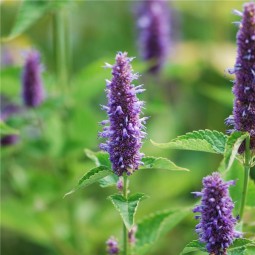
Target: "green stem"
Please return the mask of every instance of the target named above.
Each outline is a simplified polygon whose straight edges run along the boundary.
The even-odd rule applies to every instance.
[[[240,209],[240,221],[241,221],[243,217],[244,209],[246,201],[247,191],[249,178],[250,166],[251,155],[250,144],[250,137],[249,135],[246,139],[245,144],[245,151],[244,168],[244,181],[243,186],[242,197]]]
[[[128,231],[124,223],[123,224],[123,255],[128,255]],[[128,196],[128,180],[126,175],[124,175],[123,178],[123,195],[126,199]]]
[[[67,66],[66,45],[66,32],[65,15],[64,10],[60,10],[56,12],[55,12],[53,16],[53,34],[54,42],[55,60],[57,76],[58,81],[58,85],[63,87],[65,89],[67,86],[68,75],[67,74]]]

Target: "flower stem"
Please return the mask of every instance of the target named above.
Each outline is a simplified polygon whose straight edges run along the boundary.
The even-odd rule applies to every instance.
[[[240,214],[240,221],[241,221],[243,217],[244,209],[246,201],[247,191],[249,178],[250,166],[251,155],[250,144],[250,137],[249,135],[246,139],[245,144],[245,151],[244,168],[244,181],[243,186],[242,197],[240,211],[239,216]]]
[[[128,231],[124,223],[123,224],[123,255],[128,255]],[[123,175],[123,195],[126,199],[128,196],[128,180],[126,175]]]

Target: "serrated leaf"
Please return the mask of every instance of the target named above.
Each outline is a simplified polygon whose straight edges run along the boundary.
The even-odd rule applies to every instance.
[[[225,148],[224,155],[224,159],[226,171],[228,171],[233,163],[238,153],[238,150],[243,141],[250,135],[248,133],[238,132],[234,132],[228,137]]]
[[[142,162],[145,164],[141,167],[139,168],[144,169],[162,169],[166,170],[181,171],[189,171],[189,169],[183,168],[176,165],[173,162],[168,159],[160,157],[154,157],[150,156],[148,157],[144,157],[142,160]]]
[[[73,193],[79,189],[84,188],[92,184],[109,175],[112,174],[112,170],[104,166],[100,166],[95,168],[94,168],[87,172],[79,181],[77,186],[69,192],[65,194],[64,198],[65,197]]]
[[[253,254],[248,252],[254,250],[255,252],[255,242],[251,240],[242,238],[238,238],[240,239],[236,239],[232,245],[228,248],[228,255],[251,255]]]
[[[97,166],[106,166],[109,168],[111,168],[111,163],[109,159],[109,154],[105,152],[101,151],[97,152],[94,152],[88,149],[85,149],[84,151],[87,157],[91,159],[96,165]],[[119,178],[118,177],[116,174],[112,173],[112,174],[105,177],[99,180],[100,187],[104,188],[116,185],[117,182]]]
[[[146,198],[145,194],[140,193],[136,193],[126,198],[119,194],[115,194],[108,197],[111,201],[117,210],[120,214],[124,222],[124,223],[128,230],[130,230],[134,224],[134,217],[139,203],[142,199]]]
[[[19,134],[19,131],[15,129],[14,129],[11,127],[7,125],[7,124],[0,120],[0,135],[8,135],[15,134]]]
[[[167,143],[157,143],[153,141],[152,142],[154,145],[160,148],[168,148],[172,149],[189,150],[207,152],[212,153],[223,154],[224,152],[227,136],[221,132],[208,130],[198,130],[200,131],[196,131],[190,132],[182,136],[180,136]]]
[[[205,245],[199,241],[197,240],[193,240],[195,241],[192,241],[188,244],[186,245],[184,249],[180,254],[180,255],[187,254],[193,252],[199,251],[206,252]]]
[[[181,210],[171,211],[159,212],[151,215],[147,217],[137,224],[136,243],[134,248],[135,252],[135,254],[139,254],[140,255],[144,254],[150,249],[154,242],[156,242],[160,236],[168,232],[182,220],[189,212],[188,210],[184,210],[180,211]]]
[[[232,245],[227,249],[227,254],[230,255],[250,255],[253,253],[247,253],[255,249],[255,242],[251,240],[240,238],[238,239],[236,239]],[[187,245],[186,246],[180,255],[187,254],[191,252],[202,251],[202,252],[206,252],[205,244],[202,243],[197,240],[191,242]]]

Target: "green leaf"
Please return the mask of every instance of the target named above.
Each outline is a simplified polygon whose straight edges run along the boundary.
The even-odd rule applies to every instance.
[[[255,248],[255,242],[251,240],[240,238],[238,239],[236,239],[232,245],[227,249],[227,254],[230,255],[250,255],[254,254]],[[202,243],[196,240],[189,243],[184,249],[180,255],[187,254],[191,252],[195,252],[199,251],[206,252],[205,245]]]
[[[116,186],[117,182],[118,182],[119,178],[116,174],[112,173],[112,174],[107,176],[103,178],[98,181],[100,186],[100,187],[104,188],[112,186]]]
[[[176,165],[171,161],[168,159],[159,157],[159,158],[154,157],[150,156],[148,157],[144,157],[142,160],[142,162],[145,164],[140,168],[143,169],[162,169],[166,170],[181,171],[189,171],[189,169],[183,168]]]
[[[20,35],[28,29],[36,22],[45,14],[49,11],[59,10],[63,5],[69,2],[68,0],[55,1],[47,0],[34,1],[28,0],[24,0],[21,4],[15,23],[8,37],[3,39],[4,41],[13,39],[18,36]]]
[[[119,194],[115,194],[108,197],[111,201],[117,210],[120,214],[124,222],[124,223],[128,230],[130,230],[134,224],[134,216],[138,207],[139,202],[143,199],[146,198],[145,194],[140,193],[136,193],[126,198]]]
[[[97,166],[106,166],[109,168],[111,168],[111,163],[109,159],[109,154],[105,152],[101,151],[97,152],[94,152],[88,149],[83,150],[85,151],[86,156],[92,160],[96,165]],[[116,174],[112,173],[112,174],[105,177],[99,180],[100,187],[104,188],[116,185],[117,182],[119,178]]]
[[[152,142],[154,145],[160,148],[168,148],[173,149],[188,150],[199,151],[213,153],[223,154],[224,152],[227,136],[221,132],[208,130],[200,130],[198,131],[194,131],[178,137],[167,143],[157,143],[153,141]]]
[[[205,245],[197,240],[195,240],[186,245],[184,249],[181,253],[180,255],[186,254],[188,253],[195,252],[199,251],[206,252]]]
[[[85,149],[84,151],[87,157],[91,159],[96,165],[97,166],[106,166],[110,168],[111,168],[111,163],[109,159],[109,154],[105,152],[101,151],[97,152],[94,152],[88,149]]]
[[[248,133],[238,132],[234,132],[229,136],[227,140],[225,149],[224,154],[224,158],[226,171],[228,171],[233,163],[238,153],[238,150],[243,141],[250,135]]]
[[[159,212],[153,214],[147,217],[137,224],[137,228],[136,239],[137,239],[136,244],[134,248],[135,250],[135,254],[139,254],[140,255],[145,254],[158,239],[160,236],[168,232],[180,222],[189,212],[190,211],[185,209],[181,211],[180,210]]]
[[[255,250],[255,243],[254,241],[242,238],[238,238],[240,239],[236,239],[232,245],[228,248],[228,255],[250,255],[254,254]]]
[[[79,181],[77,186],[69,192],[65,194],[64,198],[65,197],[73,193],[79,189],[86,187],[96,182],[112,173],[111,169],[108,168],[104,166],[100,166],[95,168],[94,168],[87,172]]]
[[[7,125],[7,124],[0,120],[0,135],[8,135],[15,134],[19,134],[19,131],[15,129],[14,129],[11,127]]]

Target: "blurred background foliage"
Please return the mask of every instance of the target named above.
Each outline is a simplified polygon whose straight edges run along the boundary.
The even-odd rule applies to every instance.
[[[121,239],[121,220],[106,197],[115,192],[115,188],[101,189],[97,184],[63,199],[63,195],[73,187],[77,181],[94,164],[84,155],[84,148],[98,150],[97,134],[100,129],[97,123],[106,118],[99,105],[105,103],[105,79],[111,77],[110,72],[102,68],[104,62],[113,63],[117,51],[127,51],[130,56],[137,56],[133,68],[142,74],[139,83],[144,83],[147,90],[143,97],[147,103],[145,115],[150,116],[147,127],[148,138],[145,142],[142,150],[148,155],[168,157],[179,165],[191,169],[191,172],[136,172],[131,178],[131,190],[146,193],[151,197],[143,202],[136,216],[137,221],[149,213],[159,210],[192,206],[196,201],[190,193],[200,189],[202,177],[216,170],[221,160],[220,156],[205,153],[161,150],[151,145],[150,139],[159,142],[165,142],[188,131],[203,129],[214,129],[225,132],[224,120],[232,111],[231,77],[225,70],[234,65],[236,52],[235,39],[237,28],[231,23],[239,18],[231,14],[232,9],[242,10],[243,1],[174,1],[168,2],[175,11],[176,21],[174,29],[170,56],[160,76],[152,76],[145,72],[146,66],[139,57],[134,12],[138,1],[52,1],[55,6],[49,11],[42,12],[29,27],[19,35],[6,40],[15,25],[21,1],[0,1],[1,11],[1,65],[1,94],[9,97],[12,102],[21,105],[21,73],[25,50],[33,48],[40,50],[45,71],[43,77],[48,99],[36,110],[25,110],[20,114],[12,118],[8,124],[20,131],[20,142],[13,146],[1,148],[1,189],[2,199],[1,210],[2,252],[9,255],[20,254],[54,255],[105,254],[105,240],[113,234]],[[191,213],[169,233],[160,239],[148,254],[173,255],[179,254],[186,243],[196,238],[194,227],[196,223]],[[66,85],[57,78],[56,56],[59,45],[54,44],[54,17],[60,15],[66,34],[65,50],[67,65],[65,73],[67,80]],[[252,224],[246,228],[247,233],[254,231],[255,224],[254,213],[250,208],[244,217]],[[45,1],[33,1],[40,8],[44,8]],[[28,19],[38,13],[27,13]]]

